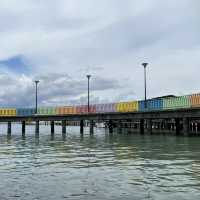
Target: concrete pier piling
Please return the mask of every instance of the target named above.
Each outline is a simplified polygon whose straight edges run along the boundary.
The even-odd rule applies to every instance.
[[[55,132],[55,125],[54,121],[51,121],[51,135],[53,136]]]
[[[109,120],[108,129],[109,127],[109,133],[113,133],[113,124],[112,120]]]
[[[180,124],[180,120],[181,119],[177,118],[175,120],[176,131],[176,135],[180,135],[181,131],[180,128],[181,128]]]
[[[94,121],[92,120],[90,120],[90,134],[93,134],[94,132]]]
[[[120,135],[122,132],[122,122],[120,120],[117,125],[117,131]]]
[[[39,120],[37,120],[35,126],[35,136],[38,137],[39,137]]]
[[[24,137],[25,136],[26,128],[26,122],[24,121],[22,121],[22,136]]]
[[[187,136],[190,134],[189,123],[189,118],[185,118],[187,117],[183,118],[183,134]]]
[[[152,121],[153,120],[149,119],[147,121],[147,126],[148,134],[152,134]]]
[[[66,120],[62,120],[62,134],[66,134]]]
[[[144,134],[144,119],[140,119],[140,133],[143,134]]]
[[[80,133],[83,134],[84,132],[84,121],[82,119],[80,122]]]
[[[11,136],[11,130],[12,128],[11,121],[8,122],[7,132],[8,136]]]

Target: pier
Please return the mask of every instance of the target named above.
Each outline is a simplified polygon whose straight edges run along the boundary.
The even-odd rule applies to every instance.
[[[108,129],[109,133],[113,133],[114,128],[116,128],[118,133],[122,133],[122,129],[126,128],[133,132],[139,132],[141,135],[146,133],[151,134],[161,132],[161,133],[172,132],[176,135],[182,135],[189,136],[195,133],[200,135],[200,109],[179,109],[175,110],[158,111],[144,112],[122,113],[98,113],[66,115],[46,115],[20,116],[0,117],[0,122],[7,122],[7,132],[8,136],[11,136],[12,130],[12,122],[20,122],[22,127],[22,136],[25,136],[26,130],[26,121],[33,122],[35,123],[35,133],[36,137],[39,137],[40,129],[40,122],[50,122],[50,132],[53,137],[55,130],[55,122],[60,121],[62,128],[62,134],[65,135],[66,133],[67,122],[71,122],[73,121],[80,126],[80,133],[84,135],[84,128],[86,120],[89,126],[90,134],[93,134],[94,132],[95,123],[102,122],[104,123],[106,128]]]

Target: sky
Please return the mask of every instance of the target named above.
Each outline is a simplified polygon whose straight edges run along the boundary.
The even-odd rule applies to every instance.
[[[48,0],[0,0],[0,106],[9,107],[29,107],[34,106],[35,98],[35,89],[34,80],[41,80],[38,86],[39,96],[39,106],[76,105],[85,104],[87,100],[87,73],[92,75],[90,82],[91,88],[91,103],[102,103],[137,100],[144,98],[144,71],[141,64],[145,62],[149,63],[147,70],[147,94],[148,98],[171,94],[176,95],[185,95],[200,92],[200,86],[199,78],[200,56],[200,0],[170,0],[164,1],[154,0]]]

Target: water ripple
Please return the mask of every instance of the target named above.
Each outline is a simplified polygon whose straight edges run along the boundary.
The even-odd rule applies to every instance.
[[[34,136],[34,131],[29,127],[30,132],[27,133],[26,139],[21,139],[20,132],[14,134],[10,140],[6,135],[0,135],[0,199],[13,199],[28,200],[36,199],[40,200],[69,199],[166,199],[172,198],[177,199],[199,199],[200,195],[200,147],[195,138],[179,138],[168,136],[143,136],[131,134],[120,134],[114,133],[113,135],[105,134],[104,130],[100,129],[92,136],[86,131],[84,136],[79,135],[79,129],[71,127],[64,139],[58,131],[53,140],[49,134],[49,127],[43,126],[39,141]],[[13,130],[19,130],[16,126]]]

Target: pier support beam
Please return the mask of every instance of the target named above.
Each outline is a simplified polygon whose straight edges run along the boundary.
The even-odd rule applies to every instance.
[[[148,119],[147,122],[147,126],[148,134],[152,134],[152,119]]]
[[[140,119],[140,134],[144,134],[144,119]]]
[[[113,133],[113,124],[112,120],[109,120],[108,129],[109,127],[109,133]]]
[[[187,136],[191,133],[188,132],[190,132],[189,127],[189,118],[183,118],[183,134]]]
[[[62,134],[66,134],[66,121],[64,119],[62,122]]]
[[[180,120],[181,119],[177,118],[175,120],[176,131],[176,135],[180,135]]]
[[[84,132],[84,121],[82,119],[80,122],[80,133],[83,134]]]
[[[90,120],[90,134],[93,134],[94,132],[94,121],[92,120]]]
[[[12,127],[11,122],[8,122],[7,132],[8,136],[11,136],[11,131]]]
[[[200,132],[200,123],[197,123],[197,132]]]
[[[24,121],[22,121],[22,136],[24,137],[25,136],[26,128],[26,122]]]
[[[39,120],[37,120],[35,126],[35,136],[38,137],[39,137]]]
[[[120,120],[117,125],[117,131],[120,135],[122,132],[122,122]]]
[[[54,121],[51,121],[51,135],[54,135],[55,131],[55,125]]]

